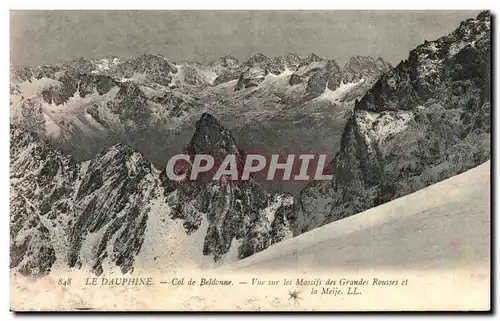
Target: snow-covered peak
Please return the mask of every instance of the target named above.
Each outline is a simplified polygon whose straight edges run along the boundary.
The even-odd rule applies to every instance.
[[[489,12],[483,12],[475,19],[468,19],[462,22],[458,28],[448,35],[433,41],[426,41],[411,51],[408,58],[393,69],[383,75],[374,87],[365,95],[356,108],[360,108],[372,110],[382,110],[411,109],[437,100],[447,105],[454,105],[459,102],[452,93],[454,89],[457,93],[464,82],[472,82],[472,86],[481,91],[489,91],[490,65],[490,23]],[[478,95],[471,92],[472,96]]]
[[[463,172],[490,159],[491,113],[490,91],[491,79],[489,19],[483,14],[477,19],[470,19],[464,22],[451,34],[431,42],[426,42],[410,52],[410,58],[384,74],[356,105],[353,115],[348,120],[343,132],[340,149],[331,164],[334,178],[331,184],[312,184],[303,190],[301,195],[306,215],[311,218],[310,228],[341,219],[413,192],[444,179]],[[359,64],[359,57],[351,65]]]

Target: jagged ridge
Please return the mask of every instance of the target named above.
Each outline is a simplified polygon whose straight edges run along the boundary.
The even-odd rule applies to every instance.
[[[160,181],[164,179],[141,154],[122,144],[118,144],[105,149],[91,160],[79,163],[50,146],[35,135],[13,125],[11,132],[11,268],[15,268],[25,276],[40,277],[49,273],[53,267],[86,268],[99,275],[110,264],[119,267],[122,273],[133,272],[137,257],[140,253],[151,212],[153,203],[159,201],[172,210],[164,213],[153,213],[155,217],[168,217],[172,220],[182,220],[186,233],[190,234],[199,229],[203,220],[208,222],[203,248],[198,249],[200,255],[211,255],[216,261],[222,258],[232,246],[236,246],[239,258],[246,257],[286,238],[291,236],[296,213],[294,198],[287,195],[272,195],[253,181],[237,183],[227,182],[188,182],[172,189],[162,188]],[[194,155],[199,152],[219,155],[236,152],[244,159],[244,152],[239,149],[229,131],[219,124],[213,116],[205,114],[201,118],[188,148]],[[169,253],[156,253],[159,257]]]
[[[340,150],[330,166],[334,176],[332,184],[322,185],[312,184],[301,192],[301,204],[306,216],[311,218],[303,230],[309,230],[321,225],[346,217],[412,192],[481,164],[490,158],[490,39],[490,12],[483,12],[476,18],[462,22],[459,28],[449,35],[424,44],[411,51],[409,58],[381,77],[376,84],[355,107],[354,115],[348,120],[343,133]]]

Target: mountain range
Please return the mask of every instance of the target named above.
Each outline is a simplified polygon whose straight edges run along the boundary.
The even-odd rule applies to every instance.
[[[206,65],[195,63],[177,63],[159,55],[144,54],[125,61],[114,58],[98,60],[78,59],[55,66],[40,66],[36,68],[18,67],[11,69],[11,121],[50,139],[52,143],[80,160],[88,159],[107,146],[117,143],[127,144],[145,155],[158,166],[164,166],[169,158],[184,147],[181,137],[188,137],[193,132],[196,121],[204,111],[213,114],[234,132],[243,148],[268,153],[292,148],[307,149],[318,136],[327,136],[333,127],[339,135],[356,99],[361,97],[383,72],[392,67],[380,58],[376,60],[370,57],[354,56],[342,69],[334,60],[321,58],[313,54],[303,58],[293,54],[270,58],[256,53],[243,63],[228,55]],[[339,139],[324,140],[324,145],[318,147],[318,151],[332,148]],[[296,139],[293,145],[289,145],[290,135]],[[165,141],[164,136],[176,137]]]
[[[187,265],[208,267],[242,259],[282,241],[395,199],[477,166],[490,158],[491,128],[491,66],[490,13],[484,11],[477,18],[464,21],[455,31],[434,41],[427,41],[410,52],[408,59],[393,67],[379,58],[355,56],[342,68],[333,60],[311,55],[304,57],[293,54],[270,58],[258,53],[243,63],[229,55],[207,65],[195,63],[178,64],[158,55],[142,55],[126,61],[116,59],[88,60],[82,58],[55,66],[13,68],[11,74],[11,165],[10,221],[11,267],[25,276],[40,277],[57,268],[83,268],[98,274],[117,268],[123,273],[131,273],[138,266],[157,265],[173,271]],[[327,169],[334,177],[332,181],[295,185],[292,189],[258,181],[201,181],[178,183],[169,181],[162,170],[169,157],[183,150],[192,156],[200,153],[222,156],[236,153],[242,162],[247,152],[272,153],[315,152],[336,154]]]

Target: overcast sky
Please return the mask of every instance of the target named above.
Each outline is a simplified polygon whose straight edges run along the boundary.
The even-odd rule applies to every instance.
[[[79,57],[96,58],[115,56],[126,58],[143,53],[159,53],[175,61],[192,61],[207,62],[229,54],[241,59],[247,59],[251,54],[260,52],[268,56],[281,55],[292,51],[305,55],[313,52],[322,57],[335,59],[340,65],[353,55],[369,55],[386,59],[395,65],[407,57],[409,51],[425,40],[433,40],[454,30],[464,19],[476,17],[479,11],[11,11],[11,60],[13,64],[37,65],[54,63]]]

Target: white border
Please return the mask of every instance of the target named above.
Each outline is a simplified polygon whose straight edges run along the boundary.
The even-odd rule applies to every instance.
[[[153,10],[162,9],[176,10],[187,9],[208,9],[213,10],[217,9],[228,10],[247,10],[251,9],[260,10],[323,10],[327,9],[346,10],[352,9],[361,10],[472,10],[491,9],[495,2],[483,0],[467,1],[453,1],[455,2],[425,0],[401,2],[397,1],[321,1],[314,0],[310,1],[297,0],[277,1],[262,0],[242,1],[218,0],[207,1],[199,0],[175,1],[164,2],[152,0],[130,1],[131,0],[115,1],[100,1],[96,0],[80,1],[71,2],[62,0],[42,1],[34,1],[22,0],[14,1],[10,0],[10,9],[75,9],[79,10],[86,9],[125,9],[129,10],[134,9],[149,9]]]

